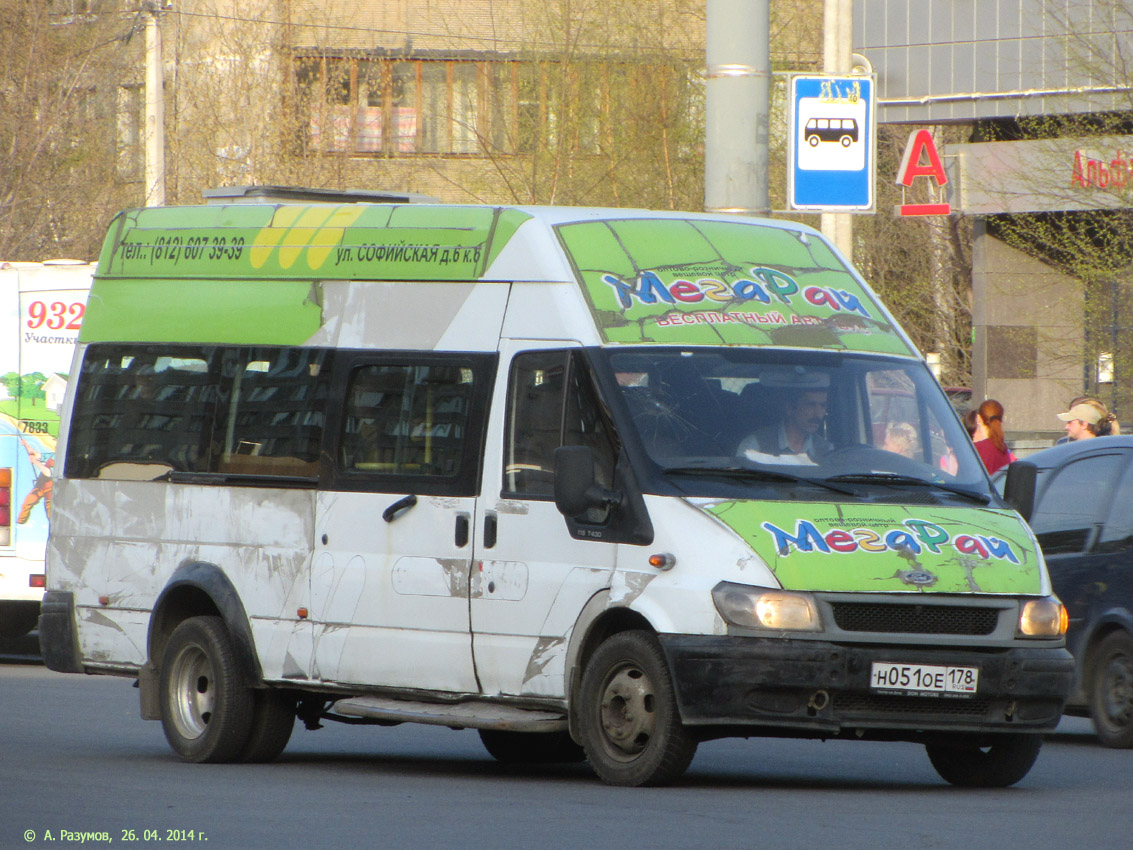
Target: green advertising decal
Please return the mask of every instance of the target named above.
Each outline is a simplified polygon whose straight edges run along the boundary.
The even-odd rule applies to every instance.
[[[607,341],[626,343],[779,345],[902,354],[913,352],[874,298],[819,237],[799,230],[751,222],[703,219],[641,218],[595,221],[560,225],[557,232],[580,278],[601,331]]]
[[[1041,576],[1034,547],[1018,516],[1012,510],[908,507],[896,505],[843,505],[824,503],[783,503],[727,500],[702,506],[741,536],[766,563],[785,589],[839,592],[843,591],[1037,594],[1041,591]]]
[[[317,204],[313,205],[229,205],[153,208],[121,213],[112,226],[103,248],[82,335],[83,342],[130,340],[144,327],[146,340],[161,341],[300,344],[317,332],[322,322],[322,280],[433,281],[477,281],[529,214],[504,208],[424,205]]]

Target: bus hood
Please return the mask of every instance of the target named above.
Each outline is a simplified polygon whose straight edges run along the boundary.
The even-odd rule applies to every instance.
[[[1033,538],[1018,515],[1006,509],[857,504],[781,502],[697,499],[692,502],[738,534],[768,566],[784,589],[835,592],[889,592],[912,591],[948,593],[1035,594],[1045,593],[1043,562]]]

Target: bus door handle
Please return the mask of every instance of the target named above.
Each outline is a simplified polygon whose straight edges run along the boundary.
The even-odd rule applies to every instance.
[[[462,548],[467,545],[469,541],[470,525],[470,516],[466,513],[458,513],[456,516],[455,539],[455,547]]]
[[[388,523],[392,522],[399,513],[416,505],[417,499],[416,495],[410,494],[390,505],[383,511],[382,518]]]
[[[484,520],[484,538],[483,540],[484,548],[491,549],[496,545],[497,537],[498,520],[495,512],[486,512]]]

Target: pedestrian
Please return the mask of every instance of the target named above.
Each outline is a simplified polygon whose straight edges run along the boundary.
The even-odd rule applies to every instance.
[[[1003,424],[1004,410],[1002,405],[994,399],[987,399],[976,409],[975,428],[973,435],[974,445],[989,474],[993,473],[1015,460],[1015,456],[1006,445],[1003,432]]]
[[[1073,399],[1066,412],[1056,415],[1064,423],[1066,435],[1058,440],[1057,444],[1100,436],[1120,435],[1120,427],[1115,415],[1109,412],[1104,403],[1094,397],[1084,396]]]
[[[974,437],[977,425],[977,412],[975,408],[971,408],[966,411],[962,418],[962,421],[970,437]]]

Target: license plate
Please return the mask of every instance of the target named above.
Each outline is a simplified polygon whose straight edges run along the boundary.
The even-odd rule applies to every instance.
[[[954,695],[967,696],[974,695],[977,691],[979,668],[873,662],[870,683],[871,690],[904,695]]]

